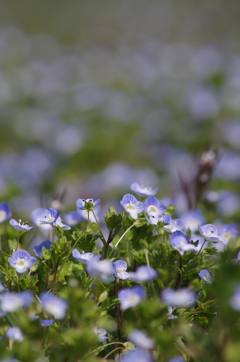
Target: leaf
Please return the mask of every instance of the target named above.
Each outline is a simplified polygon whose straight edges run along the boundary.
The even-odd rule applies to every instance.
[[[86,232],[86,233],[90,234],[96,232],[99,228],[99,224],[92,222],[94,223],[92,223],[87,227]]]
[[[201,325],[207,325],[209,322],[206,317],[196,317],[195,320],[195,322]]]
[[[208,247],[204,248],[202,252],[207,255],[214,255],[218,253],[218,250],[214,247]]]
[[[68,276],[72,275],[73,263],[70,261],[67,262],[62,264],[57,274],[57,280],[60,281],[64,280],[66,276]]]

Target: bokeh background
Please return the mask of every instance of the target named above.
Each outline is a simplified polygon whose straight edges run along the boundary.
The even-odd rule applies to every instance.
[[[209,147],[218,147],[220,156],[208,196],[208,201],[217,203],[218,212],[227,218],[239,212],[240,146],[240,6],[238,1],[212,0],[193,1],[185,0],[122,0],[18,1],[0,0],[0,200],[10,202],[15,213],[28,216],[32,209],[42,206],[49,207],[53,199],[64,193],[63,211],[74,210],[76,198],[101,198],[102,207],[113,203],[121,211],[118,201],[129,190],[130,184],[135,181],[153,187],[159,186],[158,198],[173,198],[181,211],[186,207],[181,196],[178,172],[191,179],[196,172],[196,156]]]

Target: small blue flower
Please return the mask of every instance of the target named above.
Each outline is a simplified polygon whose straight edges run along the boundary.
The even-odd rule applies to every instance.
[[[136,285],[131,288],[129,288],[121,289],[118,293],[118,298],[120,302],[120,307],[123,311],[131,307],[133,307],[139,304],[146,296],[146,294],[144,288],[138,285]]]
[[[213,279],[208,270],[204,269],[202,269],[198,274],[203,281],[208,284],[212,284],[213,280]]]
[[[16,250],[18,251],[13,252],[12,257],[9,257],[8,259],[11,266],[11,267],[15,268],[18,273],[23,273],[34,265],[37,259],[36,258],[31,256],[28,252],[22,249]]]
[[[130,273],[126,272],[127,268],[127,263],[123,260],[118,260],[112,263],[113,267],[113,272],[116,278],[124,280],[129,278],[129,274]]]
[[[10,312],[14,312],[18,310],[31,304],[33,297],[31,292],[29,291],[25,291],[18,293],[10,292],[6,292],[2,294],[1,299],[1,310],[6,313]]]
[[[96,255],[89,260],[86,265],[86,269],[88,273],[92,276],[105,282],[109,282],[113,280],[113,275],[112,264],[109,260],[105,259],[100,261],[99,258],[101,257],[100,255]]]
[[[18,223],[15,219],[11,219],[8,223],[16,229],[20,231],[28,231],[34,228],[36,227],[34,226],[29,226],[28,222],[22,222],[22,220],[19,220]]]
[[[96,205],[100,203],[100,199],[94,201],[92,198],[87,198],[89,199],[78,199],[76,202],[77,207],[81,210],[93,211]]]
[[[83,219],[80,213],[79,212],[74,210],[75,211],[71,211],[65,214],[64,215],[64,219],[66,223],[72,226],[73,226],[82,221]]]
[[[98,341],[101,342],[109,338],[106,336],[107,332],[104,328],[98,328],[96,325],[94,328],[94,332],[98,337]]]
[[[4,202],[0,203],[0,223],[4,222],[6,220],[12,216],[12,214],[9,204],[8,204]]]
[[[184,225],[183,221],[180,219],[175,219],[174,221],[172,218],[168,224],[164,226],[164,230],[166,230],[168,232],[172,233],[176,231],[181,230],[183,229]]]
[[[0,283],[0,293],[4,292],[6,289],[3,285],[1,281]]]
[[[168,308],[168,319],[170,320],[175,319],[179,318],[178,317],[172,314],[173,310],[174,309],[170,306],[166,307]]]
[[[53,319],[43,319],[41,320],[40,321],[42,326],[44,327],[48,327],[53,324]]]
[[[146,282],[151,280],[157,277],[158,274],[157,273],[153,268],[147,265],[142,265],[135,271],[137,272],[129,272],[129,275],[130,279],[136,282]]]
[[[145,219],[151,224],[156,226],[158,222],[163,222],[165,224],[169,224],[171,221],[171,216],[167,214],[160,216],[155,216],[153,215],[148,218]]]
[[[218,241],[221,239],[219,238],[218,229],[212,224],[206,224],[202,226],[199,225],[199,231],[200,233],[206,240],[211,241]]]
[[[52,224],[56,221],[60,214],[61,213],[52,208],[46,208],[44,212],[44,216],[37,219],[37,222],[44,224]]]
[[[134,329],[128,336],[128,340],[134,344],[136,346],[145,349],[153,349],[154,347],[154,343],[152,339],[148,337],[145,333],[138,329]]]
[[[24,337],[21,330],[17,327],[10,327],[6,332],[6,336],[10,339],[21,342],[22,340],[23,342]]]
[[[42,243],[34,247],[33,248],[34,251],[37,256],[42,256],[42,249],[44,248],[48,250],[50,250],[50,248],[52,244],[50,241],[43,241]]]
[[[49,292],[42,292],[40,296],[41,304],[42,308],[48,313],[52,315],[55,318],[59,319],[63,319],[64,318],[66,314],[66,310],[68,306],[68,305],[67,301],[61,298],[60,298]]]
[[[92,259],[92,258],[96,256],[97,255],[95,255],[91,253],[80,253],[77,249],[73,249],[72,252],[72,256],[77,260],[80,262],[86,263],[87,262]]]
[[[146,351],[142,349],[138,348],[137,349],[129,351],[129,352],[121,356],[119,362],[153,362],[151,355]]]
[[[166,207],[159,201],[158,201],[156,197],[152,196],[149,196],[145,201],[145,211],[148,213],[149,217],[153,217],[151,216],[157,217],[162,216],[165,211],[166,211]]]
[[[39,229],[48,231],[51,230],[52,230],[52,228],[51,224],[45,223],[44,223],[38,220],[43,220],[45,215],[46,209],[44,208],[38,208],[34,210],[33,210],[30,217],[31,217],[32,222],[36,225]]]
[[[168,359],[168,362],[186,362],[182,357],[178,356],[176,356],[172,357],[169,361]]]
[[[145,197],[149,196],[153,196],[157,193],[158,189],[159,188],[152,189],[151,187],[147,187],[143,185],[141,185],[136,182],[133,182],[130,187],[132,191],[136,193],[137,195]]]
[[[132,218],[136,220],[138,218],[138,214],[144,211],[145,207],[145,204],[137,200],[134,196],[130,194],[126,194],[120,202],[120,203],[123,207],[130,215]]]
[[[168,288],[169,289],[164,289],[161,294],[161,298],[163,302],[172,307],[188,307],[194,305],[196,301],[196,296],[195,292],[187,288],[181,288],[177,290],[172,289]]]
[[[64,230],[70,230],[71,228],[71,227],[62,223],[62,219],[59,217],[51,224],[55,227],[59,226],[60,227]]]
[[[175,249],[182,255],[187,251],[196,250],[196,247],[192,244],[190,242],[189,238],[184,234],[180,231],[176,231],[172,233],[170,237],[170,245]]]
[[[205,221],[205,220],[202,214],[199,210],[191,210],[185,213],[186,214],[181,215],[181,220],[183,221],[184,225],[184,226],[187,230],[188,228],[193,232],[197,231],[198,229],[198,225],[202,225]]]
[[[218,234],[221,241],[226,245],[227,245],[230,240],[237,237],[239,234],[239,233],[235,226],[227,224],[222,226],[221,226],[218,231]]]

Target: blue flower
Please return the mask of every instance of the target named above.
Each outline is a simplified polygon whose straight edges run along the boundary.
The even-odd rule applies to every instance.
[[[0,223],[4,222],[6,220],[12,216],[11,210],[9,204],[8,204],[4,202],[0,203]]]
[[[240,311],[240,284],[239,282],[236,286],[233,294],[229,301],[229,303],[232,309],[237,310],[235,311]]]
[[[145,204],[137,200],[134,196],[130,194],[126,194],[120,202],[120,203],[123,207],[130,215],[132,218],[136,220],[138,218],[138,214],[145,210]]]
[[[2,294],[1,299],[1,310],[6,313],[10,312],[14,312],[20,309],[29,305],[32,301],[33,297],[31,292],[29,291],[25,291],[18,293],[10,292],[6,292]]]
[[[153,196],[149,196],[145,201],[145,210],[151,218],[152,216],[157,217],[158,217],[162,215],[166,210],[166,207],[159,201]]]
[[[95,201],[91,198],[87,198],[89,199],[78,199],[76,202],[77,207],[81,210],[93,211],[96,205],[100,203],[100,199],[99,199]]]
[[[73,249],[72,252],[72,256],[77,260],[80,262],[86,263],[87,262],[92,259],[92,258],[96,256],[97,255],[95,255],[91,253],[80,253],[77,249]]]
[[[134,344],[136,346],[145,349],[153,349],[154,347],[154,343],[152,339],[148,337],[145,333],[138,329],[134,329],[128,336],[128,340]]]
[[[158,189],[159,188],[152,189],[151,187],[147,187],[143,185],[141,185],[136,182],[133,182],[130,187],[132,191],[136,193],[137,195],[145,197],[149,196],[153,196],[157,193]]]
[[[206,240],[211,241],[218,241],[221,239],[219,238],[218,229],[212,224],[206,224],[202,226],[199,225],[199,231],[200,233]]]
[[[208,284],[212,284],[213,280],[213,279],[208,270],[204,269],[202,269],[198,274],[202,280]]]
[[[175,319],[179,318],[178,317],[172,314],[173,310],[174,309],[170,306],[168,306],[168,319],[170,320]]]
[[[170,245],[175,249],[182,255],[187,251],[196,250],[196,247],[192,244],[190,242],[189,238],[184,234],[180,231],[176,231],[172,233],[170,237]]]
[[[218,231],[218,234],[221,241],[226,245],[231,239],[236,238],[239,234],[238,230],[232,225],[227,224],[222,226],[221,226]]]
[[[64,215],[64,219],[66,223],[72,226],[73,226],[82,221],[83,219],[79,212],[80,211],[71,211],[65,214]]]
[[[107,332],[104,328],[98,328],[96,325],[94,328],[94,332],[98,337],[98,341],[101,342],[109,338],[106,336]]]
[[[135,271],[137,272],[129,272],[129,275],[130,279],[136,282],[144,282],[149,281],[157,277],[157,272],[151,267],[147,265],[142,265]]]
[[[22,222],[22,220],[19,220],[18,223],[15,219],[11,219],[8,223],[16,229],[20,231],[28,231],[34,228],[36,227],[34,226],[29,226],[28,222]]]
[[[0,284],[0,293],[1,293],[7,289],[3,286],[2,282],[1,281]]]
[[[146,296],[146,294],[144,288],[138,285],[136,285],[131,288],[129,288],[121,289],[118,293],[118,298],[120,302],[120,307],[123,311],[131,307],[133,307],[139,304]]]
[[[164,226],[164,229],[168,232],[172,233],[176,231],[181,230],[183,229],[184,225],[183,221],[180,219],[175,219],[174,221],[172,218],[168,224]]]
[[[48,327],[53,324],[53,319],[43,319],[41,320],[40,321],[42,326],[44,327]]]
[[[156,226],[159,221],[164,223],[165,224],[169,224],[171,221],[171,216],[167,214],[160,216],[155,216],[153,215],[148,218],[145,219],[151,224]]]
[[[168,288],[169,289],[164,289],[161,294],[161,298],[163,302],[172,307],[188,307],[194,305],[196,301],[196,296],[195,292],[187,288],[181,288],[177,290],[172,289]]]
[[[99,258],[101,257],[100,255],[96,255],[89,260],[86,265],[86,269],[88,273],[92,276],[105,282],[109,282],[113,280],[113,273],[112,264],[109,260],[105,259],[100,261]]]
[[[41,222],[42,219],[43,221],[46,211],[46,209],[42,208],[38,208],[34,210],[33,210],[31,214],[31,219],[34,224],[38,227],[39,227],[39,229],[48,231],[52,229],[52,228],[51,224]]]
[[[153,362],[153,360],[150,354],[146,351],[142,349],[138,348],[134,350],[132,350],[122,356],[121,357],[119,361],[120,362]]]
[[[168,362],[186,362],[182,357],[178,356],[176,356],[172,357],[169,361],[168,359]]]
[[[18,273],[23,273],[34,265],[37,259],[36,258],[31,256],[28,252],[22,249],[16,250],[18,251],[13,252],[12,257],[9,257],[8,259],[11,266],[11,267],[15,268]]]
[[[52,208],[46,208],[44,212],[44,216],[37,219],[37,222],[45,224],[52,224],[56,221],[60,214],[61,213]]]
[[[67,301],[61,298],[60,298],[49,292],[44,292],[40,294],[41,305],[42,307],[46,312],[50,314],[54,317],[58,319],[62,319],[64,318],[66,314],[66,310],[68,306],[68,305]]]
[[[60,227],[64,230],[70,230],[71,228],[71,227],[62,223],[62,219],[59,217],[51,224],[55,227],[59,226]]]
[[[185,213],[186,214],[181,215],[181,218],[184,224],[184,226],[187,230],[188,228],[193,232],[194,232],[198,230],[198,225],[202,225],[205,221],[205,220],[202,214],[199,210],[191,210]]]
[[[50,248],[52,244],[50,241],[43,241],[42,243],[34,247],[33,248],[34,251],[37,256],[42,256],[42,249],[44,248],[48,250],[50,250]]]
[[[21,342],[22,340],[23,342],[24,337],[21,330],[17,327],[10,327],[6,332],[6,336],[10,339]]]
[[[113,272],[116,278],[124,280],[129,278],[129,274],[130,273],[126,272],[127,267],[127,263],[123,260],[118,260],[112,263],[113,267]]]

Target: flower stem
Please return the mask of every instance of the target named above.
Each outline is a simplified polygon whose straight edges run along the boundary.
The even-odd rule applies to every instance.
[[[115,247],[117,247],[120,242],[130,229],[134,226],[135,226],[134,222],[124,233],[120,238],[116,244]]]

